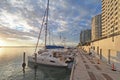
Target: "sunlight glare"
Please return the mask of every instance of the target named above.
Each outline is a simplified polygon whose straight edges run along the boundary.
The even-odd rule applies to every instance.
[[[0,40],[0,46],[5,46],[6,44],[4,41]]]

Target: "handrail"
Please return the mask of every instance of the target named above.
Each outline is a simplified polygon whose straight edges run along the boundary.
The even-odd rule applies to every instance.
[[[75,70],[76,62],[75,57],[74,59],[72,69],[70,76],[70,80],[73,80],[74,70]]]

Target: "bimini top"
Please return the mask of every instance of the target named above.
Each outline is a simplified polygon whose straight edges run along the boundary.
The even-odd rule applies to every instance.
[[[47,44],[46,49],[63,49],[64,47],[65,46],[60,46],[52,45],[48,45]]]

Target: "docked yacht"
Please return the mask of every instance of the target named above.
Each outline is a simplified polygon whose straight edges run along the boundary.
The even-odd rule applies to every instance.
[[[29,64],[30,63],[37,64],[49,66],[62,67],[67,67],[68,66],[68,62],[67,64],[63,56],[60,54],[58,53],[61,53],[65,50],[59,50],[55,49],[53,52],[53,50],[49,50],[46,48],[63,48],[65,47],[57,46],[46,46],[47,42],[47,28],[48,30],[47,26],[48,22],[47,24],[48,20],[48,16],[49,4],[49,0],[48,0],[47,7],[44,14],[43,21],[41,26],[40,31],[38,38],[38,42],[37,40],[35,51],[33,56],[28,56],[28,66]],[[44,46],[45,44],[45,49],[43,50],[39,50],[37,54],[37,49],[40,38],[41,33],[42,29],[45,25],[45,29],[44,27],[45,31],[44,29],[45,33],[45,43]]]
[[[39,54],[37,54],[36,61],[37,59],[36,63],[39,65],[51,66],[56,67],[67,67],[68,65],[69,64],[65,63],[65,61],[62,57],[61,55],[57,55],[55,52],[51,51],[45,51],[47,52],[43,52]],[[28,56],[28,64],[32,62],[35,63],[35,56]]]

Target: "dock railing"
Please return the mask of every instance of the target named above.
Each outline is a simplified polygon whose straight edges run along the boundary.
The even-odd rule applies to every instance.
[[[74,72],[76,64],[76,57],[74,57],[74,60],[71,72],[70,76],[70,80],[73,80]]]

